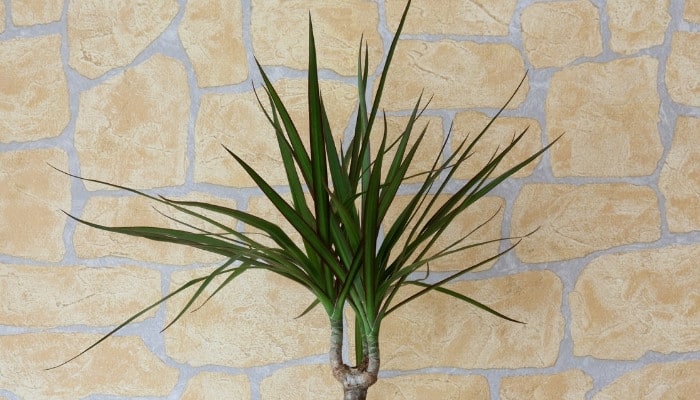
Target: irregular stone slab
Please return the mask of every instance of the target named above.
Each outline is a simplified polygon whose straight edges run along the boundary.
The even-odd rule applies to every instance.
[[[427,96],[433,96],[429,108],[501,107],[511,95],[525,74],[525,66],[518,49],[509,44],[478,44],[473,42],[445,40],[434,42],[426,42],[414,40],[403,40],[398,45],[392,62],[394,67],[388,76],[383,97],[383,107],[389,110],[412,109],[422,92]],[[515,108],[524,100],[529,88],[527,81],[508,107]]]
[[[10,4],[12,12],[11,13],[13,24],[19,26],[29,26],[39,24],[47,24],[53,22],[60,21],[64,5],[64,1],[60,0],[49,1],[33,0],[11,0]]]
[[[41,400],[73,400],[93,395],[120,396],[128,397],[167,396],[177,383],[179,373],[177,369],[167,366],[147,349],[141,338],[134,336],[112,337],[79,358],[59,368],[48,371],[43,370],[65,361],[101,337],[100,335],[84,334],[31,333],[14,335],[0,336],[0,351],[3,355],[3,360],[0,364],[0,387],[9,390],[21,398]]]
[[[666,216],[670,232],[689,232],[700,229],[700,195],[700,166],[698,162],[700,158],[700,136],[696,133],[700,132],[700,119],[688,117],[679,117],[677,121],[671,149],[666,157],[659,180],[659,186],[665,198]]]
[[[594,57],[602,52],[602,37],[600,32],[599,11],[589,0],[577,0],[566,2],[536,3],[529,6],[522,12],[521,20],[523,43],[529,59],[536,68],[555,67],[561,67],[581,57]]]
[[[183,400],[219,400],[224,393],[227,399],[234,400],[249,400],[251,396],[250,382],[246,375],[230,375],[222,373],[210,372],[205,371],[197,374],[189,381],[181,398]]]
[[[374,71],[382,60],[383,49],[381,37],[378,32],[379,14],[376,3],[359,0],[336,0],[319,2],[312,0],[304,0],[292,2],[280,0],[252,0],[251,31],[254,54],[262,65],[280,65],[303,70],[308,69],[308,31],[310,14],[313,23],[319,68],[332,70],[342,75],[355,76],[357,72],[357,63],[360,38],[367,42],[369,53],[369,70]]]
[[[82,92],[80,96],[80,108],[77,121],[74,142],[81,165],[81,174],[86,177],[97,179],[135,188],[148,188],[178,185],[184,183],[187,163],[186,154],[190,100],[185,69],[179,61],[157,54],[142,64],[128,70],[89,90]],[[90,190],[96,189],[99,185],[87,182],[86,187]]]
[[[608,25],[611,33],[610,46],[613,51],[624,54],[633,54],[643,49],[663,44],[666,30],[671,19],[668,11],[669,5],[669,0],[649,0],[645,1],[633,0],[611,0],[606,2],[606,10],[609,20]]]
[[[488,382],[485,377],[477,375],[460,376],[456,375],[426,374],[422,375],[410,375],[387,378],[381,378],[374,386],[370,388],[368,397],[372,396],[378,399],[413,400],[435,399],[454,400],[466,399],[477,400],[487,400],[491,399]]]
[[[454,0],[442,1],[439,7],[429,0],[420,0],[412,2],[402,33],[409,34],[467,35],[494,36],[506,36],[509,31],[509,25],[515,11],[517,0],[500,0],[462,1]],[[405,2],[396,0],[386,1],[387,22],[391,31],[395,33],[405,6]]]
[[[230,283],[199,310],[188,314],[164,332],[167,355],[180,362],[195,366],[211,364],[242,368],[277,363],[327,352],[330,335],[327,316],[320,306],[302,318],[295,319],[314,299],[313,295],[300,285],[266,271],[249,270]],[[171,280],[171,290],[194,278],[204,276],[211,269],[199,269],[174,273]],[[172,320],[192,294],[191,289],[167,303],[168,319]],[[216,279],[205,293],[204,298],[216,288],[224,279]]]
[[[6,28],[5,23],[6,14],[4,2],[1,4],[0,5],[0,33],[4,32],[5,28]]]
[[[60,35],[49,35],[32,38],[25,38],[0,41],[0,74],[3,78],[0,84],[0,142],[5,143],[17,141],[31,141],[60,135],[70,120],[70,111],[67,81],[60,55],[61,39]]]
[[[680,32],[676,32],[673,36],[671,44],[671,52],[668,58],[665,78],[669,93],[673,100],[680,103],[696,107],[700,106],[700,76],[694,73],[700,64],[700,33]]]
[[[547,134],[549,142],[563,133],[567,133],[550,152],[554,176],[594,176],[617,177],[640,176],[652,174],[656,168],[663,151],[657,127],[660,102],[656,83],[658,60],[645,56],[612,61],[605,63],[585,63],[561,70],[553,75],[546,101]],[[638,99],[630,103],[631,98]]]
[[[60,210],[69,210],[71,205],[70,181],[67,176],[52,170],[47,163],[64,170],[68,170],[68,157],[64,151],[56,149],[38,149],[0,153],[0,185],[2,192],[0,199],[0,253],[17,257],[23,257],[35,260],[57,262],[61,260],[65,253],[63,238],[66,217]]]
[[[495,196],[489,196],[481,199],[471,205],[469,211],[464,212],[451,223],[439,237],[424,258],[432,256],[447,248],[463,237],[469,236],[455,248],[501,239],[501,227],[505,202],[502,198]],[[454,271],[464,269],[482,262],[498,254],[499,242],[492,242],[444,256],[429,263],[430,271]],[[387,232],[411,200],[412,196],[398,196],[390,208],[385,219],[384,232]],[[429,217],[433,215],[447,200],[449,196],[443,195],[436,200]],[[401,249],[404,245],[410,231],[415,223],[411,223],[406,233],[402,236],[396,249]],[[479,271],[489,269],[494,265],[495,260],[486,263],[475,270]],[[398,251],[392,253],[393,258],[397,257]],[[427,266],[422,266],[419,271],[425,271]],[[422,206],[421,213],[426,208]],[[421,246],[419,252],[425,247]],[[412,256],[411,261],[416,260]],[[434,197],[430,196],[428,201]]]
[[[246,52],[243,42],[243,20],[241,3],[223,0],[202,0],[188,2],[178,32],[189,58],[192,62],[197,78],[198,86],[203,87],[229,85],[239,83],[245,80],[248,75]]]
[[[596,400],[615,400],[624,398],[648,400],[677,399],[694,399],[700,391],[700,385],[697,378],[700,374],[700,361],[685,361],[687,362],[659,363],[651,364],[641,369],[627,373],[603,389],[591,399]]]
[[[382,348],[382,367],[391,370],[409,370],[434,367],[471,369],[478,368],[513,368],[546,367],[554,364],[558,356],[560,343],[564,334],[564,321],[561,312],[562,283],[556,275],[548,271],[517,273],[506,277],[453,283],[445,287],[471,297],[511,317],[528,323],[525,325],[507,321],[448,296],[432,292],[391,313],[383,323],[380,341]]]
[[[537,120],[528,118],[499,117],[484,135],[473,149],[472,155],[454,175],[456,179],[470,179],[477,174],[479,170],[488,163],[496,150],[501,151],[510,144],[512,140],[524,130],[528,130],[521,140],[503,160],[499,166],[493,171],[492,176],[496,176],[503,173],[520,162],[526,159],[541,148],[541,129]],[[491,118],[483,113],[467,111],[459,113],[455,116],[451,146],[453,152],[457,151],[458,147],[466,138],[468,143],[475,139],[478,134],[485,128]],[[538,163],[539,158],[512,176],[515,177],[523,177],[531,175]]]
[[[160,274],[156,271],[128,266],[117,268],[59,267],[41,267],[0,264],[0,325],[28,327],[52,327],[74,325],[102,326],[119,324],[160,298]],[[154,315],[154,311],[139,318],[139,322]]]
[[[278,399],[301,400],[321,400],[341,398],[343,395],[343,390],[339,383],[332,376],[330,365],[302,365],[280,369],[267,378],[263,379],[260,385],[260,392],[261,400],[274,400]]]
[[[518,257],[525,263],[535,263],[564,260],[582,257],[597,251],[631,243],[647,243],[657,240],[660,236],[660,213],[656,194],[651,188],[623,183],[614,184],[592,184],[579,186],[562,184],[530,184],[523,187],[517,197],[512,211],[511,234],[515,236],[524,235],[537,229],[535,233],[523,239],[515,250]]]
[[[75,229],[73,241],[77,255],[83,258],[96,258],[110,256],[125,257],[150,262],[177,265],[185,265],[197,262],[216,262],[222,259],[221,256],[182,245],[160,242],[103,231],[80,224]],[[175,210],[141,197],[130,196],[126,197],[93,197],[88,200],[79,218],[91,222],[108,226],[152,226],[192,230],[168,219],[159,212],[196,226],[212,229],[202,223]],[[199,193],[193,193],[180,199],[186,200],[203,201],[235,209],[235,202]],[[206,214],[229,226],[236,226],[237,221],[220,215]]]
[[[272,185],[287,185],[287,180],[274,131],[257,102],[252,91],[241,94],[207,94],[202,96],[199,114],[196,122],[195,145],[196,156],[194,177],[196,181],[238,187],[256,187],[255,183],[227,152],[222,147],[222,143],[239,156]],[[350,85],[332,81],[322,81],[320,84],[334,137],[338,144],[357,104],[357,89]],[[308,143],[309,131],[306,80],[284,80],[273,83],[291,115],[304,143]],[[264,91],[260,90],[259,95],[264,97]],[[263,104],[269,104],[265,98]]]
[[[176,0],[162,0],[147,2],[136,0],[70,0],[67,16],[67,26],[70,66],[86,77],[94,79],[114,68],[127,66],[167,28],[177,13],[179,8]]]
[[[648,351],[664,353],[700,351],[700,337],[697,333],[697,328],[700,324],[700,312],[698,308],[697,289],[700,285],[700,276],[697,272],[697,261],[700,257],[700,245],[688,246],[678,246],[602,256],[589,263],[579,276],[573,292],[569,295],[572,317],[571,332],[574,344],[574,354],[580,356],[590,355],[597,358],[631,360],[638,359]]]
[[[686,0],[683,18],[687,21],[696,23],[700,23],[700,0]]]
[[[585,399],[586,393],[593,388],[593,379],[581,370],[569,370],[561,373],[549,375],[531,375],[504,377],[501,381],[500,398],[503,400],[517,400],[524,399],[539,400],[562,399]]]

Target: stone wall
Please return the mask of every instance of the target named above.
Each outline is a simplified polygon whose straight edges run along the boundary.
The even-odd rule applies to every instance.
[[[42,370],[69,358],[117,324],[178,285],[216,265],[218,259],[202,252],[98,232],[69,220],[60,210],[103,224],[169,224],[150,203],[120,191],[69,179],[49,166],[174,197],[209,200],[278,219],[239,167],[222,150],[221,143],[233,148],[276,185],[284,182],[273,136],[255,102],[251,83],[261,84],[251,53],[266,67],[304,129],[307,16],[310,9],[317,32],[323,91],[337,137],[342,140],[356,106],[354,79],[356,50],[362,34],[367,41],[372,72],[381,64],[404,1],[136,0],[5,1],[0,4],[0,399],[156,398],[161,399],[325,399],[341,397],[326,365],[327,325],[321,310],[293,319],[312,299],[305,291],[265,272],[245,274],[204,307],[160,335],[159,331],[186,300],[180,297],[150,313],[74,362],[53,371]],[[425,118],[430,124],[427,150],[418,156],[417,165],[431,158],[452,123],[456,139],[481,127],[528,70],[526,84],[475,159],[480,160],[527,125],[530,129],[519,152],[526,155],[566,131],[564,139],[536,163],[475,207],[486,216],[502,208],[483,237],[517,235],[541,227],[506,257],[450,286],[528,323],[513,324],[434,294],[398,312],[383,326],[383,379],[369,392],[373,399],[690,399],[700,393],[700,54],[700,0],[585,0],[563,1],[509,0],[415,0],[395,59],[385,103],[390,126],[398,127],[422,89],[434,96]],[[433,267],[438,275],[480,256],[468,254]],[[474,225],[474,219],[457,221],[453,235]]]

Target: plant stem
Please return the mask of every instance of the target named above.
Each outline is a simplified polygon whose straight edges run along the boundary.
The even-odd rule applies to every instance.
[[[355,367],[350,367],[344,362],[342,357],[343,339],[343,326],[342,319],[337,320],[331,319],[331,335],[329,357],[333,375],[337,381],[341,383],[343,387],[345,400],[365,400],[367,395],[368,388],[377,381],[380,362],[378,341],[376,337],[367,336],[364,338],[366,342],[364,359]]]

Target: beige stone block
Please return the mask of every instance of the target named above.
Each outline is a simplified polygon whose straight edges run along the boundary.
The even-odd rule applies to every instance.
[[[343,389],[339,382],[334,379],[329,365],[301,365],[280,369],[262,381],[260,385],[260,395],[261,400],[275,400],[284,398],[290,400],[321,400],[341,398],[343,395]],[[372,388],[370,388],[368,397],[372,396]]]
[[[68,165],[68,156],[60,149],[37,149],[0,153],[0,185],[2,192],[0,199],[0,253],[18,257],[30,258],[36,260],[57,262],[61,260],[65,253],[63,234],[66,218],[60,210],[69,210],[71,205],[70,182],[66,176],[52,170],[47,163],[67,171]]]
[[[321,306],[299,319],[295,319],[315,298],[306,288],[267,271],[249,270],[230,283],[199,310],[186,315],[164,332],[167,355],[180,362],[195,366],[210,364],[244,368],[282,362],[297,358],[326,353],[330,334],[327,318]],[[171,290],[190,280],[207,274],[211,268],[173,273]],[[195,290],[189,290],[167,303],[168,319],[172,320]],[[225,278],[215,280],[196,305],[200,304]]]
[[[112,337],[79,358],[59,368],[48,371],[43,370],[67,360],[101,337],[98,335],[78,334],[35,333],[0,336],[0,351],[3,355],[3,360],[0,364],[0,386],[22,398],[41,400],[71,400],[86,397],[93,394],[120,396],[167,396],[177,383],[179,373],[177,369],[167,366],[147,349],[142,339],[135,336]]]
[[[39,327],[53,327],[79,324],[93,326],[116,325],[140,311],[160,298],[160,274],[156,271],[129,266],[118,268],[61,267],[38,267],[0,264],[0,325]],[[140,318],[142,320],[153,315],[155,311]]]
[[[523,42],[529,59],[535,68],[556,67],[561,67],[581,57],[594,57],[602,52],[602,38],[600,30],[599,13],[597,8],[588,0],[575,0],[577,1],[542,3],[536,3],[529,6],[522,12],[521,21]]]
[[[419,148],[409,166],[406,176],[411,178],[406,179],[404,183],[421,183],[426,179],[423,173],[432,169],[435,162],[439,158],[438,165],[443,162],[442,155],[444,136],[442,125],[442,117],[424,116],[415,121],[408,143],[406,154],[410,151],[411,146],[415,144],[423,129],[427,129]],[[409,117],[387,117],[387,135],[386,146],[388,147],[394,143],[407,127]],[[379,117],[375,123],[373,133],[370,138],[370,147],[373,157],[377,155],[382,139],[384,119]],[[396,145],[384,154],[382,178],[385,179],[396,153]]]
[[[13,24],[19,26],[27,26],[39,24],[46,24],[60,20],[64,5],[64,1],[58,0],[49,1],[33,0],[11,0],[10,5]]]
[[[569,370],[561,373],[549,375],[529,375],[505,377],[501,380],[500,398],[503,400],[518,400],[522,399],[541,400],[557,399],[566,400],[582,400],[586,398],[586,393],[593,388],[593,379],[581,370]]]
[[[110,256],[125,257],[149,262],[179,265],[185,265],[197,262],[215,262],[222,259],[222,256],[182,245],[173,244],[108,232],[79,224],[74,233],[73,242],[78,256],[84,258],[96,258]],[[174,217],[181,221],[216,232],[222,231],[183,214],[174,209],[141,197],[127,196],[125,197],[94,197],[89,199],[82,212],[78,217],[87,221],[108,226],[151,226],[180,229],[189,231],[193,230],[165,217]],[[200,193],[194,193],[178,199],[202,201],[235,209],[235,202]],[[231,218],[216,214],[203,213],[230,227],[235,227],[237,222]]]
[[[230,375],[222,373],[204,371],[196,375],[189,381],[181,398],[183,400],[219,400],[225,393],[226,399],[235,400],[249,400],[251,397],[250,383],[248,377],[244,375]]]
[[[666,214],[670,232],[688,232],[700,229],[700,190],[700,166],[698,162],[700,158],[700,118],[679,117],[677,121],[671,149],[667,155],[660,175],[659,186],[665,198]]]
[[[422,258],[428,258],[435,255],[451,246],[460,239],[465,238],[462,242],[456,245],[453,250],[460,247],[501,239],[501,226],[505,202],[502,198],[495,196],[487,196],[470,205],[468,210],[457,217],[452,222],[437,239],[430,250]],[[498,253],[499,243],[494,241],[455,253],[446,255],[429,263],[430,271],[454,271],[464,269],[482,262]],[[410,202],[412,196],[398,196],[390,208],[384,222],[384,232],[387,232]],[[448,195],[441,195],[435,202],[427,218],[432,217],[447,200]],[[416,218],[411,223],[395,248],[399,250],[403,248],[409,233],[415,225]],[[475,270],[479,271],[491,268],[496,261],[489,261]],[[417,253],[422,252],[425,246],[420,246],[419,250],[410,259],[411,263],[416,260]],[[398,250],[391,253],[394,259],[398,254]],[[424,272],[427,268],[423,266],[419,269]],[[420,209],[421,214],[425,211],[425,206]],[[428,201],[432,201],[433,197],[429,196]],[[424,218],[423,223],[428,220]]]
[[[700,23],[700,0],[686,0],[685,3],[684,13],[683,16],[686,21],[697,23]]]
[[[235,84],[244,81],[248,75],[246,53],[243,43],[243,20],[241,3],[223,0],[202,0],[187,2],[184,16],[178,31],[186,52],[193,65],[197,78],[199,87],[219,86]]]
[[[6,12],[4,3],[3,3],[1,4],[0,5],[0,33],[2,33],[5,29],[6,28],[5,24]]]
[[[0,42],[0,106],[0,142],[31,141],[60,135],[69,122],[70,114],[67,80],[64,72],[60,54],[61,38],[58,34],[31,38],[20,38]]]
[[[651,188],[623,183],[614,184],[592,184],[577,186],[573,185],[533,184],[524,186],[516,199],[512,212],[511,233],[515,236],[524,235],[537,229],[533,234],[523,239],[515,249],[518,256],[523,262],[536,263],[564,260],[582,257],[597,251],[631,243],[649,243],[660,238],[660,214],[656,194]]]
[[[197,182],[203,182],[240,187],[256,187],[255,183],[238,163],[221,147],[222,143],[239,156],[272,185],[287,185],[287,180],[274,131],[257,102],[252,91],[241,94],[209,94],[202,96],[200,109],[196,124],[195,150],[196,154],[194,175]],[[356,88],[347,84],[331,81],[322,81],[320,85],[334,138],[338,144],[356,106],[357,98]],[[281,80],[274,84],[291,116],[304,143],[308,143],[309,133],[307,97],[307,82],[303,80]],[[260,97],[264,105],[269,106],[267,99]],[[264,90],[260,89],[259,96],[265,96]]]
[[[553,366],[558,356],[560,343],[564,333],[564,322],[561,312],[562,284],[556,275],[548,271],[518,273],[505,277],[473,281],[464,281],[450,284],[445,287],[468,296],[510,317],[527,323],[523,324],[507,321],[454,298],[434,292],[427,294],[392,313],[383,322],[380,338],[382,349],[382,368],[394,370],[408,370],[433,367],[478,368],[520,368]]]
[[[86,77],[94,79],[112,69],[128,65],[166,29],[178,12],[177,0],[161,0],[146,2],[135,0],[76,0],[70,2],[67,15],[67,28],[70,66]]]
[[[251,28],[250,28],[254,53],[261,65],[282,65],[297,69],[308,69],[308,46],[309,16],[312,16],[319,68],[330,69],[342,75],[353,76],[357,75],[357,64],[359,47],[361,38],[368,43],[370,71],[375,70],[382,59],[382,39],[378,31],[379,15],[377,3],[359,0],[333,0],[320,2],[311,0],[303,0],[291,2],[280,0],[252,0]]]
[[[583,270],[570,297],[572,320],[571,332],[574,344],[574,354],[581,356],[590,355],[597,358],[631,360],[638,359],[648,351],[664,353],[700,351],[700,337],[697,331],[700,321],[697,292],[700,282],[696,260],[700,259],[700,245],[687,246],[677,246],[626,253],[605,255],[595,259]]]
[[[473,42],[445,40],[434,42],[426,42],[414,40],[403,40],[397,47],[392,63],[393,67],[389,73],[383,95],[382,107],[390,110],[411,109],[423,90],[426,98],[433,96],[429,108],[501,107],[513,92],[525,74],[525,67],[519,51],[510,44],[478,44]],[[524,99],[529,89],[527,81],[508,107],[512,108],[517,107]]]
[[[611,384],[604,388],[594,396],[592,400],[606,400],[629,399],[651,400],[674,399],[690,400],[695,398],[700,391],[700,384],[697,378],[700,374],[700,361],[687,361],[683,362],[661,363],[652,364],[640,369],[626,373]]]
[[[370,388],[368,397],[379,399],[414,400],[434,399],[455,400],[467,399],[474,400],[490,400],[489,384],[485,377],[477,375],[460,376],[456,375],[424,374],[426,375],[410,375],[387,378],[381,378],[374,386]]]
[[[77,121],[74,141],[81,165],[81,174],[86,177],[137,188],[146,188],[178,185],[184,183],[187,164],[186,153],[190,100],[185,69],[179,61],[157,54],[145,62],[120,74],[97,86],[80,94],[80,108]],[[105,187],[87,182],[86,187],[90,190]]]
[[[549,141],[564,133],[564,137],[551,150],[552,169],[555,176],[597,176],[614,177],[641,176],[652,174],[655,170],[663,152],[657,127],[660,102],[656,83],[658,60],[645,56],[612,61],[605,63],[587,63],[568,68],[554,74],[546,101],[547,134]]]
[[[402,33],[411,34],[471,35],[492,36],[504,36],[508,34],[510,22],[515,11],[517,0],[488,0],[474,1],[442,0],[438,6],[429,0],[418,0],[412,2]],[[385,2],[388,23],[390,31],[395,32],[405,7],[405,1],[397,0],[390,0]]]
[[[676,32],[673,36],[671,44],[671,52],[668,58],[665,78],[669,93],[674,101],[696,107],[700,106],[700,75],[695,73],[700,65],[700,33],[680,32]]]
[[[472,155],[454,175],[456,179],[470,179],[474,176],[489,162],[496,151],[501,151],[510,144],[513,139],[527,128],[527,132],[521,140],[503,160],[499,166],[493,171],[492,176],[496,176],[505,172],[512,167],[523,161],[541,149],[541,129],[537,120],[528,118],[499,117],[474,147],[471,151]],[[483,113],[467,111],[455,115],[451,147],[453,152],[458,150],[458,146],[466,139],[468,144],[475,139],[480,132],[486,127],[491,118]],[[539,158],[512,176],[521,177],[529,176],[537,166]]]
[[[606,10],[609,20],[608,24],[611,32],[610,46],[613,51],[624,54],[631,54],[643,49],[662,44],[664,40],[666,30],[671,19],[668,9],[669,5],[669,0],[611,0],[606,3]]]

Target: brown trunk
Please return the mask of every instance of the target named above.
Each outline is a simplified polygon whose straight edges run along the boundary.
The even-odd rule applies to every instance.
[[[368,388],[351,388],[349,389],[344,389],[344,400],[366,400]]]

